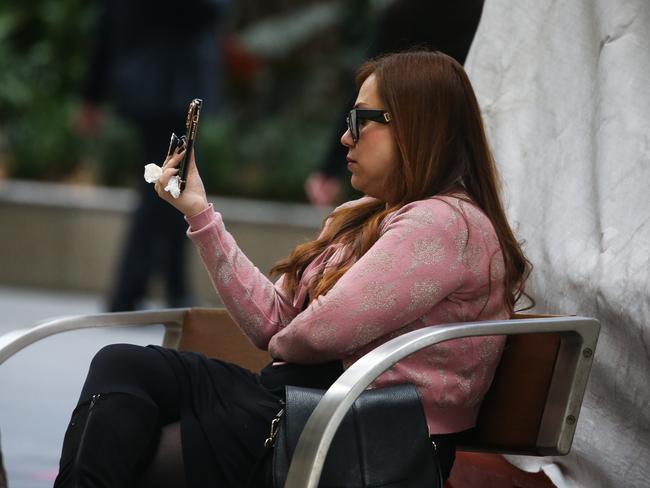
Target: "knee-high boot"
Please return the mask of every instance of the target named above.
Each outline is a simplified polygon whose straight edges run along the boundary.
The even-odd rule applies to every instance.
[[[142,469],[149,462],[157,443],[160,430],[157,407],[152,402],[133,395],[122,393],[103,393],[95,395],[79,405],[74,411],[64,439],[59,472],[54,484],[54,488],[120,488],[129,487]]]

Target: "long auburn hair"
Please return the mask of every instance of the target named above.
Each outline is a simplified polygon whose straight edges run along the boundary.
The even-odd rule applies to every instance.
[[[499,194],[500,190],[496,167],[487,141],[478,102],[463,67],[451,57],[436,51],[409,51],[384,56],[367,62],[357,71],[357,90],[371,74],[376,78],[379,95],[391,117],[390,127],[398,148],[399,160],[392,173],[386,175],[385,184],[390,196],[386,202],[375,199],[357,205],[336,210],[328,217],[326,230],[317,239],[298,245],[287,258],[277,263],[270,271],[276,274],[285,273],[284,285],[288,291],[295,292],[303,272],[310,262],[332,244],[343,244],[348,250],[348,258],[326,269],[309,284],[309,298],[313,299],[328,292],[345,272],[378,240],[382,221],[390,213],[411,202],[434,196],[464,193],[469,201],[481,208],[491,221],[500,242],[505,264],[505,304],[510,312],[514,312],[515,304],[524,294],[524,284],[532,268],[514,235],[507,220]]]

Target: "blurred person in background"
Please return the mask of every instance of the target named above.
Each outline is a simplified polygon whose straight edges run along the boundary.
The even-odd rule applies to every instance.
[[[108,102],[118,115],[134,127],[133,136],[139,143],[142,159],[133,162],[132,168],[139,184],[138,203],[132,214],[115,279],[106,307],[109,312],[133,310],[141,307],[152,274],[162,274],[167,303],[171,307],[188,306],[192,301],[186,269],[185,237],[186,223],[180,215],[154,195],[141,176],[142,167],[147,162],[160,160],[165,154],[172,131],[179,135],[184,134],[185,116],[189,102],[196,97],[204,100],[203,113],[217,110],[220,104],[220,79],[221,75],[220,28],[229,0],[137,0],[103,0],[100,5],[83,93],[83,103],[74,120],[74,128],[83,135],[92,135],[101,129],[103,116],[101,105]]]
[[[371,43],[365,55],[369,59],[388,53],[401,51],[413,47],[434,49],[449,55],[460,63],[464,63],[480,19],[484,0],[458,0],[451,2],[447,0],[395,0],[384,9],[375,25]],[[312,173],[305,182],[305,191],[311,203],[317,205],[333,205],[341,197],[343,181],[346,177],[345,150],[339,143],[340,133],[345,130],[345,126],[338,123],[334,129],[318,171]],[[355,97],[353,73],[346,73],[346,86],[349,92],[349,102],[342,106],[338,120],[345,121],[345,115]]]

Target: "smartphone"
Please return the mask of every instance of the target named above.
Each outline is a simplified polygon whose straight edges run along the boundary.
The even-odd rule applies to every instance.
[[[202,103],[201,99],[196,98],[190,102],[188,109],[186,120],[186,128],[185,141],[180,140],[179,144],[184,142],[186,146],[186,152],[179,166],[180,190],[183,191],[186,183],[186,177],[194,144],[196,139]]]

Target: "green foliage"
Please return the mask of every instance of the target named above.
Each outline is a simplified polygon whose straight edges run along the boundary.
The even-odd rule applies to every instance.
[[[295,115],[287,114],[278,114],[266,119],[251,122],[231,114],[202,121],[201,131],[197,145],[199,169],[209,192],[222,195],[260,198],[276,200],[304,200],[303,184],[308,174],[315,169],[323,152],[331,121],[327,118],[312,118],[300,113]]]
[[[341,84],[341,70],[359,62],[365,44],[361,38],[368,21],[367,15],[369,0],[338,0],[332,3],[327,19],[313,19],[321,0],[308,2],[269,0],[263,3],[247,0],[246,23],[238,26],[251,32],[275,11],[282,11],[288,22],[301,20],[321,25],[319,33],[309,36],[303,32],[301,40],[286,46],[282,56],[259,60],[260,68],[249,78],[226,71],[225,110],[218,116],[202,120],[198,144],[200,169],[209,191],[215,194],[284,200],[304,200],[302,186],[306,177],[320,163],[339,105],[345,98]],[[94,175],[99,184],[128,185],[133,183],[133,162],[139,160],[138,149],[130,128],[113,115],[109,117],[101,134],[83,140],[70,129],[71,116],[79,106],[79,97],[86,67],[96,4],[82,0],[6,0],[0,3],[0,136],[9,166],[9,177],[54,180],[65,179],[81,167]],[[269,36],[285,36],[284,28],[276,28]],[[315,10],[304,10],[305,3],[316,5]]]
[[[84,68],[87,40],[93,13],[91,4],[82,0],[32,0],[28,2],[14,1],[0,4],[0,112],[3,122],[10,117],[20,116],[36,108],[49,99],[60,97],[68,98],[78,87]]]
[[[0,131],[5,133],[11,165],[10,174],[15,177],[43,179],[57,178],[70,172],[78,163],[80,152],[78,142],[70,132],[68,122],[74,98],[77,92],[84,65],[86,38],[92,11],[87,2],[80,0],[33,0],[28,2],[3,2],[0,6]]]
[[[67,128],[68,124],[68,110],[52,100],[47,100],[39,106],[38,110],[30,110],[24,117],[17,117],[7,129],[6,134],[11,157],[10,171],[13,177],[32,179],[57,179],[62,174],[69,174],[77,164],[79,157],[79,147],[78,142]]]

